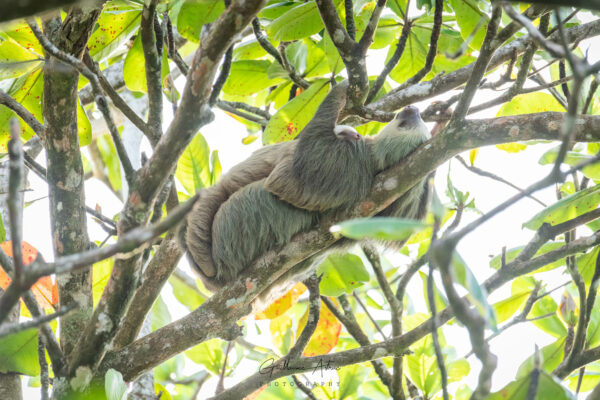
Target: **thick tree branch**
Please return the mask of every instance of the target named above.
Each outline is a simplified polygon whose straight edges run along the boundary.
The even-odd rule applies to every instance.
[[[109,352],[101,369],[114,368],[124,373],[128,380],[193,345],[215,337],[231,335],[236,321],[249,312],[254,301],[261,292],[303,259],[335,242],[328,230],[330,225],[341,220],[372,215],[402,193],[427,176],[429,171],[463,151],[482,146],[510,142],[517,140],[544,139],[557,140],[565,114],[549,112],[485,120],[465,121],[459,129],[450,129],[436,136],[397,165],[378,175],[368,198],[355,208],[334,220],[323,220],[317,228],[310,232],[296,236],[292,242],[277,253],[269,253],[246,270],[238,280],[206,301],[202,306],[185,317],[117,351]],[[600,116],[582,116],[575,128],[577,141],[596,141],[600,136]],[[488,284],[490,288],[494,288],[512,278],[512,274],[534,269],[549,259],[540,257],[518,269],[510,265]],[[561,253],[576,252],[593,245],[594,241],[581,239],[568,245]],[[441,312],[440,323],[446,322],[450,314]],[[157,350],[151,354],[145,351],[148,347]],[[413,336],[415,332],[400,337]],[[565,254],[552,254],[557,257]]]
[[[162,58],[157,49],[157,39],[154,27],[154,19],[156,15],[156,6],[159,0],[151,0],[149,3],[144,5],[140,27],[141,39],[144,55],[148,100],[149,107],[147,124],[151,130],[149,139],[154,147],[162,135],[162,113],[163,109],[162,98],[162,79],[161,74]]]

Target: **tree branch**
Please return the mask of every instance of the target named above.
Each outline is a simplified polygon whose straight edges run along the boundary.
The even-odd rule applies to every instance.
[[[482,146],[519,140],[542,139],[557,140],[564,114],[548,112],[484,120],[466,120],[459,129],[448,129],[419,148],[400,163],[377,176],[371,192],[367,198],[353,209],[331,220],[326,218],[312,231],[296,236],[293,241],[277,253],[270,253],[245,270],[238,280],[222,291],[216,293],[199,308],[188,315],[119,350],[108,353],[101,369],[113,368],[125,372],[126,379],[130,379],[191,346],[214,337],[226,337],[237,331],[234,326],[238,319],[250,312],[254,300],[279,277],[310,255],[331,245],[334,241],[328,230],[329,226],[342,220],[373,215],[419,181],[426,177],[429,171],[463,151]],[[594,245],[595,241],[583,238],[571,243],[557,253],[549,253],[526,263],[519,263],[519,269],[510,263],[497,276],[486,284],[488,289],[493,288],[520,273],[538,267],[552,257],[564,257],[564,253],[573,253]],[[575,126],[577,141],[597,141],[600,136],[600,116],[580,116],[581,122]],[[446,322],[450,311],[441,312],[440,323]],[[151,355],[143,349],[157,349]],[[417,333],[401,335],[411,337]]]

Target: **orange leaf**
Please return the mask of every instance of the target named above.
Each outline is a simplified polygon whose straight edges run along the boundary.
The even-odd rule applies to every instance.
[[[326,354],[336,346],[338,341],[342,326],[340,322],[336,318],[329,310],[325,304],[321,301],[321,307],[319,319],[316,329],[311,338],[303,353],[303,355],[308,357]],[[297,335],[298,337],[306,324],[308,317],[308,307],[306,312],[300,320]]]
[[[294,305],[297,303],[299,297],[305,292],[307,288],[302,283],[298,283],[283,296],[271,303],[266,309],[261,312],[255,314],[255,319],[259,320],[266,319],[273,319],[283,314]]]
[[[56,283],[54,283],[51,277],[46,276],[39,279],[31,288],[37,300],[43,308],[52,308],[52,306],[58,304],[58,291]],[[25,266],[29,265],[38,257],[38,252],[36,248],[24,241],[22,241],[23,262]],[[0,266],[0,287],[6,290],[11,280],[5,272]],[[0,244],[0,246],[8,256],[12,257],[13,255],[11,241],[7,241]]]

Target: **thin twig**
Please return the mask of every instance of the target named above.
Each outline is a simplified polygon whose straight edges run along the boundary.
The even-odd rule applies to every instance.
[[[367,97],[366,102],[367,104],[373,101],[385,83],[386,79],[394,68],[398,63],[404,51],[409,34],[411,29],[412,23],[408,18],[408,8],[410,4],[410,0],[408,0],[404,20],[403,28],[394,52],[392,56],[376,79],[371,88]]]
[[[38,332],[38,362],[40,366],[40,382],[41,400],[49,400],[49,381],[48,364],[46,360],[45,348],[43,340],[41,338],[41,332]]]
[[[351,293],[358,304],[363,310],[373,325],[376,329],[382,336],[382,337],[385,341],[387,338],[386,336],[377,322],[368,310],[365,304],[364,303],[356,293],[356,292]],[[342,301],[341,298],[340,301]]]
[[[433,280],[434,264],[430,262],[429,273],[427,279],[427,301],[432,317],[432,327],[431,332],[433,345],[436,357],[438,368],[440,372],[442,391],[444,400],[449,400],[448,387],[448,373],[445,365],[443,353],[440,346],[438,330],[439,324],[435,301],[434,282]],[[440,219],[437,215],[434,220],[434,225],[431,240],[431,246],[433,246],[437,238],[440,227]]]
[[[490,172],[481,169],[472,165],[468,165],[464,159],[459,155],[454,158],[459,160],[462,165],[470,171],[478,175],[490,178],[497,181],[505,184],[520,192],[524,192],[524,190],[510,182],[499,176]],[[528,194],[527,196],[538,203],[544,207],[547,207],[547,205],[532,195]]]
[[[183,75],[186,77],[189,71],[189,66],[185,62],[179,53],[175,44],[174,39],[172,24],[167,11],[165,11],[163,15],[163,19],[166,19],[167,33],[167,47],[169,58],[173,60]]]
[[[43,180],[47,183],[47,173],[46,169],[35,161],[29,154],[25,153],[24,156],[25,165]],[[96,218],[103,223],[109,225],[112,229],[114,231],[114,235],[116,235],[116,222],[113,220],[107,217],[90,207],[86,206],[86,212]]]
[[[442,23],[442,16],[444,3],[443,0],[435,0],[435,6],[433,26],[430,38],[429,48],[426,57],[425,64],[416,74],[411,77],[399,87],[404,88],[410,86],[421,81],[432,69],[434,60],[437,54],[438,40],[440,36]]]
[[[220,373],[218,382],[216,387],[215,394],[218,394],[224,391],[225,387],[224,386],[224,382],[228,361],[229,351],[230,353],[232,346],[233,348],[233,341],[229,341],[228,340],[227,345],[225,352],[223,363]]]
[[[59,308],[55,313],[36,317],[31,320],[19,323],[7,324],[0,325],[0,338],[23,331],[29,329],[38,327],[43,324],[65,315],[73,310],[77,307],[77,303],[73,303],[63,307]]]
[[[225,54],[220,73],[213,85],[212,91],[210,95],[208,103],[212,108],[217,102],[222,89],[230,73],[233,54],[233,49],[234,45],[232,44],[227,50]]]
[[[489,22],[484,40],[480,50],[479,56],[475,62],[472,73],[466,84],[461,97],[456,106],[451,119],[450,124],[454,124],[463,120],[466,115],[475,93],[478,89],[481,79],[485,73],[490,60],[495,50],[492,46],[492,42],[496,34],[502,13],[502,10],[499,4],[494,3],[491,18]]]
[[[371,344],[369,337],[364,332],[355,317],[352,309],[344,295],[345,302],[340,301],[343,308],[343,313],[337,308],[333,301],[323,295],[321,298],[323,302],[335,317],[339,320],[354,339],[362,346],[367,346]],[[392,387],[392,377],[381,360],[372,360],[371,363],[375,371],[384,385],[388,387],[391,396],[393,392]]]
[[[145,121],[139,116],[137,114],[117,92],[106,78],[100,69],[98,64],[92,59],[87,49],[84,55],[84,61],[86,64],[98,77],[100,84],[116,108],[123,113],[123,115],[143,133],[147,136],[149,133],[149,128]]]
[[[291,80],[299,86],[305,89],[309,87],[310,83],[305,80],[301,77],[292,69],[286,68],[284,60],[282,58],[282,54],[272,45],[267,37],[263,33],[258,18],[253,18],[252,23],[253,31],[258,43],[267,53],[273,57],[288,74]]]
[[[301,356],[301,355],[317,327],[319,320],[320,314],[321,300],[319,287],[320,279],[315,274],[304,281],[304,283],[307,287],[309,291],[309,302],[308,317],[306,323],[295,344],[284,358],[290,360],[294,360]]]
[[[311,389],[302,383],[300,379],[296,375],[292,375],[292,378],[296,386],[311,400],[317,400],[317,397],[313,394]]]
[[[346,30],[353,41],[356,37],[356,30],[354,18],[353,5],[353,1],[351,0],[345,0],[345,6],[346,26]]]
[[[371,246],[365,244],[361,246],[364,253],[372,267],[379,285],[390,307],[391,315],[392,337],[396,337],[401,335],[401,330],[402,306],[394,294],[386,277],[382,267],[380,258],[375,249]],[[393,395],[402,390],[401,386],[402,372],[402,356],[395,356],[393,362],[393,373],[391,394]]]

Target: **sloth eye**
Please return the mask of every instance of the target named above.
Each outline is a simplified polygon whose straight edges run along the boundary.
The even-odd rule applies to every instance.
[[[404,120],[402,121],[398,124],[398,128],[399,126],[400,128],[406,126],[406,121]]]

